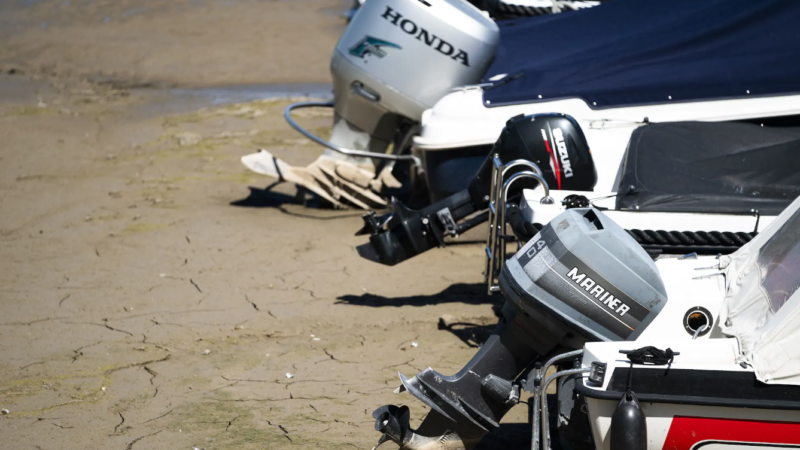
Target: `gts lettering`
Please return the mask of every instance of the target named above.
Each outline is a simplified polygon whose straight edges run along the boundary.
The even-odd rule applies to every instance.
[[[584,274],[578,272],[577,267],[573,267],[567,274],[569,278],[601,303],[607,306],[612,310],[616,312],[620,317],[625,315],[630,310],[629,306],[625,304],[592,279]]]

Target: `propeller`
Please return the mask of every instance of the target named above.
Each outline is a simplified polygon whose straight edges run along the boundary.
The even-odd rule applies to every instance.
[[[372,450],[376,450],[383,442],[392,441],[398,444],[401,450],[464,450],[465,446],[458,434],[448,430],[438,437],[429,437],[418,434],[410,428],[410,409],[406,406],[385,405],[375,410],[372,415],[376,420],[374,428],[382,434],[377,443]]]

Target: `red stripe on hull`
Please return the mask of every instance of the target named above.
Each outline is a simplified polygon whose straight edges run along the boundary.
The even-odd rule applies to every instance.
[[[787,422],[757,421],[729,419],[675,416],[672,422],[662,450],[691,450],[699,443],[705,441],[714,441],[748,443],[777,444],[800,444],[800,423]]]

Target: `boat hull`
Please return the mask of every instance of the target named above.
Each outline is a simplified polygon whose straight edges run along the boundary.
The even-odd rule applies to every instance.
[[[800,448],[800,411],[795,411],[743,408],[640,402],[647,419],[648,450],[693,450],[702,448],[706,450],[730,450],[762,448]],[[617,405],[617,401],[587,398],[587,405],[597,450],[611,450],[610,433],[611,417]]]

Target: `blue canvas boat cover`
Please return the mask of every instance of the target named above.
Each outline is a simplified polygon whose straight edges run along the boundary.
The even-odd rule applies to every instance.
[[[574,12],[500,22],[501,45],[485,80],[504,73],[508,75],[484,92],[484,102],[487,107],[568,98],[580,98],[593,108],[800,93],[800,0],[611,0],[596,7]]]

